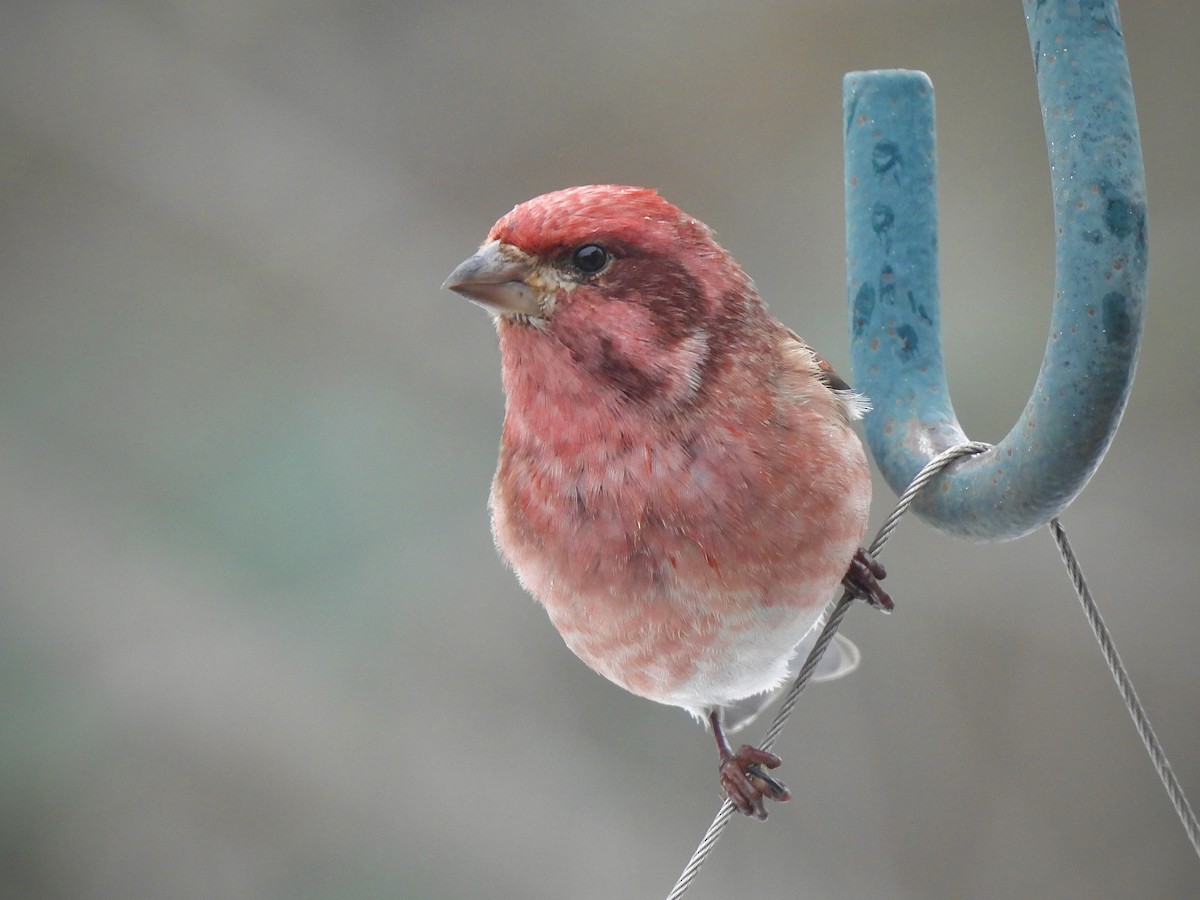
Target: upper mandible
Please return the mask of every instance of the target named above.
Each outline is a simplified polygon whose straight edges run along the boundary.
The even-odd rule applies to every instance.
[[[1128,64],[1116,0],[1025,0],[1026,21],[1036,70],[1050,164],[1056,240],[1056,287],[1049,337],[1034,391],[1014,427],[994,449],[957,462],[913,506],[918,515],[945,531],[979,541],[1011,540],[1044,525],[1074,499],[1097,468],[1113,437],[1129,395],[1140,347],[1146,294],[1147,251],[1145,181]],[[848,74],[844,80],[847,273],[854,383],[875,405],[865,422],[868,444],[888,483],[899,493],[933,455],[967,440],[951,406],[940,342],[933,88],[923,72],[891,70]]]

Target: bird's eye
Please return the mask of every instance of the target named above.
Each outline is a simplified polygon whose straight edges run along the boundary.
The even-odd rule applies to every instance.
[[[579,247],[572,252],[570,259],[572,266],[582,274],[591,275],[599,272],[607,265],[611,258],[610,252],[604,247],[598,244],[586,244]]]

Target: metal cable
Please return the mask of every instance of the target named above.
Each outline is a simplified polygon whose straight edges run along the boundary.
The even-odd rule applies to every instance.
[[[854,597],[848,591],[843,593],[832,611],[798,675],[789,689],[775,718],[759,747],[768,751],[777,739],[805,687],[853,601]],[[965,442],[939,454],[924,466],[903,493],[868,549],[872,556],[876,555],[887,541],[919,492],[948,465],[959,458],[990,450],[992,445],[980,442]],[[688,889],[731,819],[736,809],[727,797],[668,896],[666,900],[678,900]]]
[[[1181,820],[1188,838],[1195,852],[1200,856],[1200,828],[1186,796],[1176,778],[1117,651],[1111,636],[1092,597],[1080,566],[1057,516],[1049,521],[1049,527],[1073,583],[1075,590],[1128,711],[1175,810]]]

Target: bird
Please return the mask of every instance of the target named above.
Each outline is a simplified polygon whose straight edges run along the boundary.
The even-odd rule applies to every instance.
[[[525,589],[542,605],[567,646],[591,669],[635,695],[686,710],[711,729],[718,748],[720,785],[739,812],[765,820],[767,800],[789,800],[787,786],[763,770],[780,766],[779,756],[746,744],[734,751],[727,735],[756,715],[794,668],[802,646],[811,646],[832,593],[840,586],[885,612],[894,604],[878,582],[887,573],[861,545],[871,498],[870,467],[852,424],[870,409],[828,362],[769,311],[752,281],[707,226],[646,187],[598,184],[552,191],[517,205],[494,224],[479,250],[456,267],[442,285],[489,311],[497,328],[505,402],[498,463],[488,501],[495,544]],[[858,664],[856,647],[840,641],[826,675],[835,676]]]

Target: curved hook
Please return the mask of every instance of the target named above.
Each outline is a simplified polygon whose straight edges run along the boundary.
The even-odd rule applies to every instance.
[[[1056,290],[1049,339],[1035,388],[1017,423],[998,446],[954,465],[913,506],[918,515],[945,531],[979,541],[1011,540],[1044,525],[1075,498],[1097,468],[1115,433],[1132,384],[1142,334],[1147,258],[1144,174],[1127,59],[1115,0],[1025,0],[1026,20],[1034,58],[1050,162],[1056,233]],[[876,409],[865,422],[869,446],[888,483],[899,493],[934,455],[967,439],[951,407],[940,345],[933,89],[923,72],[895,71],[848,73],[844,85],[848,293],[855,386],[870,397]]]

